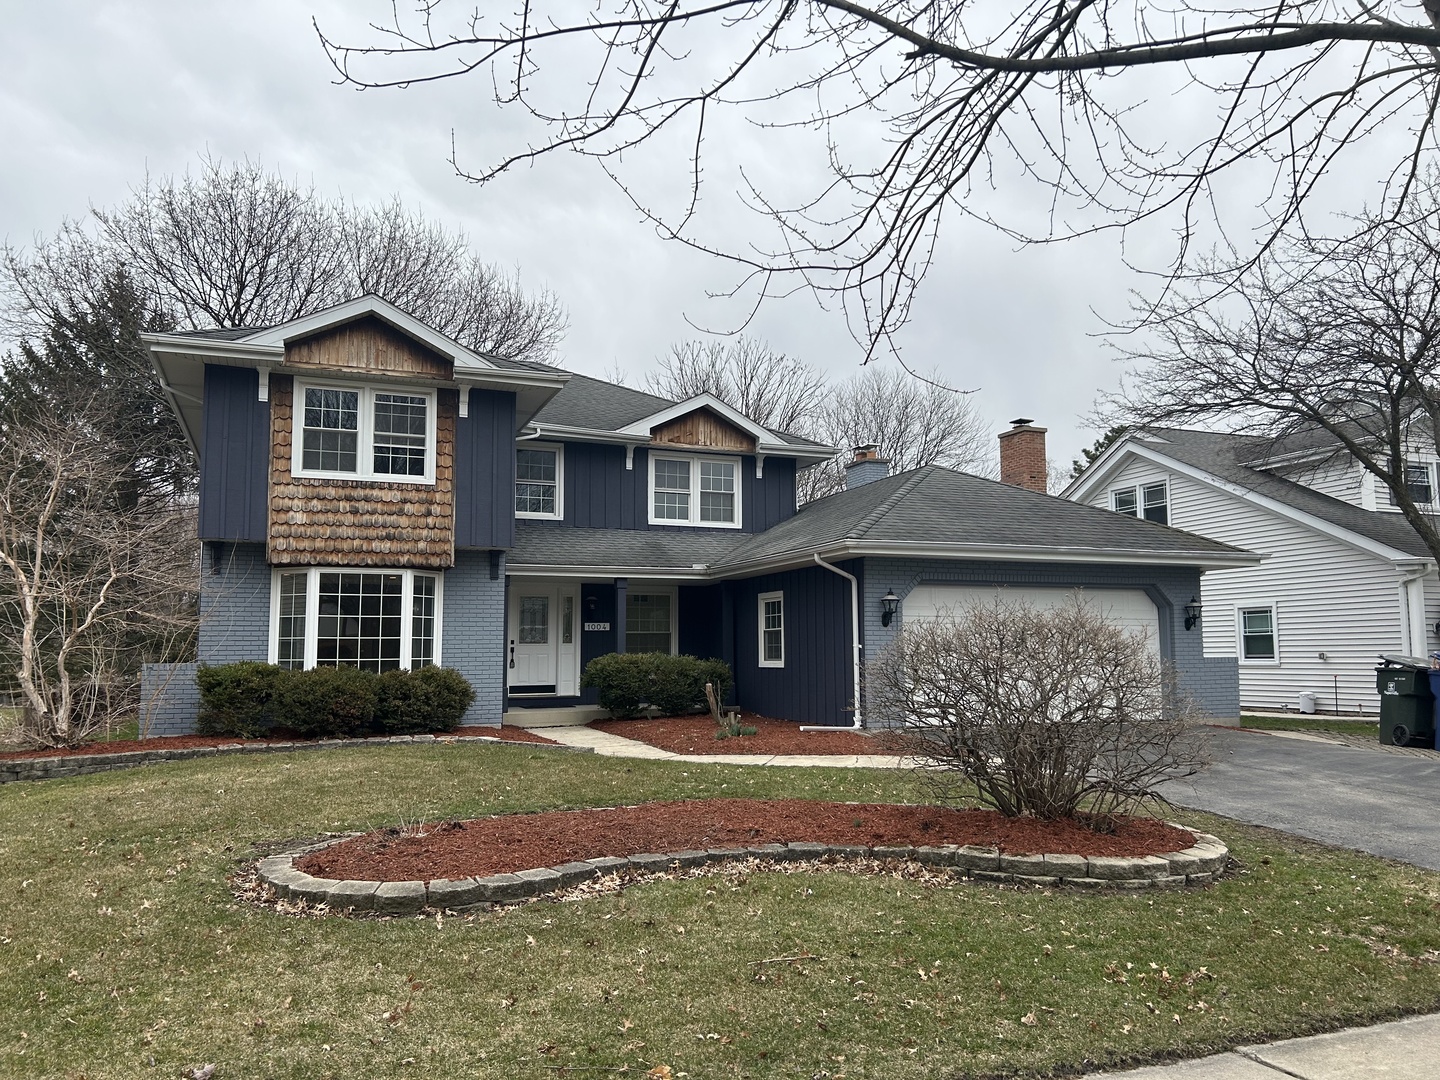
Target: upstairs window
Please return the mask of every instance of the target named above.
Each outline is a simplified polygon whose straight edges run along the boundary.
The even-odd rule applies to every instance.
[[[1140,486],[1115,489],[1111,491],[1111,505],[1114,512],[1163,524],[1168,524],[1168,486],[1165,481]]]
[[[1428,505],[1434,501],[1431,465],[1427,463],[1407,464],[1403,467],[1407,492],[1412,501],[1419,505]],[[1389,492],[1390,504],[1394,506],[1399,505],[1393,492]]]
[[[563,454],[560,446],[533,446],[526,444],[517,450],[515,497],[515,512],[518,517],[558,519],[563,517],[562,491],[563,473]]]
[[[741,520],[739,481],[740,464],[738,459],[652,454],[650,459],[651,501],[650,523],[732,528],[739,528]]]
[[[319,386],[296,382],[296,437],[291,470],[294,475],[372,480],[401,479],[407,482],[434,483],[435,395],[427,391],[398,391],[365,387]]]

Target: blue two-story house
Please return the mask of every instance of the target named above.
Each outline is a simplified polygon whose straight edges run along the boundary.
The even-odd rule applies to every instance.
[[[856,453],[845,492],[796,508],[796,473],[835,456],[835,449],[761,426],[708,395],[677,403],[550,366],[478,356],[378,298],[368,297],[270,328],[146,335],[154,368],[200,461],[199,534],[203,542],[199,663],[263,660],[292,668],[349,663],[373,670],[442,664],[466,675],[478,694],[466,722],[497,725],[507,709],[580,704],[583,665],[605,653],[654,650],[723,658],[735,671],[734,703],[762,715],[821,725],[859,724],[864,716],[863,663],[913,619],[932,618],[1006,587],[1007,594],[1044,604],[1081,588],[1111,616],[1142,629],[1187,686],[1218,716],[1236,714],[1235,658],[1206,659],[1186,612],[1205,570],[1253,563],[1246,552],[1176,530],[934,466],[892,476],[869,448]],[[143,713],[152,734],[187,731],[194,713],[193,665],[147,668]]]

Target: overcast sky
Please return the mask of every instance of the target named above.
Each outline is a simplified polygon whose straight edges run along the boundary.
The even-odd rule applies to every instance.
[[[731,270],[697,253],[660,240],[597,171],[574,159],[556,158],[482,189],[462,181],[448,163],[452,126],[466,148],[505,142],[481,84],[455,82],[423,90],[360,93],[337,85],[310,21],[357,37],[364,18],[384,18],[387,0],[251,0],[235,3],[0,0],[0,237],[19,246],[54,230],[64,218],[121,201],[146,175],[182,172],[204,152],[224,158],[248,157],[325,191],[368,202],[396,195],[431,218],[464,228],[485,257],[520,270],[523,282],[555,291],[572,317],[558,363],[597,376],[616,367],[639,374],[672,342],[697,335],[689,323],[724,326],[731,315],[706,296],[732,283]],[[938,370],[953,386],[975,389],[978,411],[996,431],[1023,414],[1049,427],[1051,458],[1064,465],[1095,437],[1082,423],[1098,391],[1115,388],[1120,371],[1096,336],[1104,327],[1093,311],[1121,318],[1137,280],[1124,268],[1114,236],[1028,250],[956,215],[951,218],[903,343],[913,367]],[[765,306],[750,331],[839,375],[854,369],[862,357],[839,315],[802,296]],[[739,236],[755,225],[738,212],[717,224]]]

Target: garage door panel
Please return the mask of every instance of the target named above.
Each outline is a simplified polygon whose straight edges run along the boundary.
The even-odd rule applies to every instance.
[[[1042,611],[1069,603],[1077,590],[1059,587],[919,585],[903,601],[902,611],[904,620],[931,620],[939,618],[962,617],[968,609],[997,601],[1028,604]],[[1159,655],[1159,621],[1156,606],[1142,589],[1086,589],[1079,592],[1087,606],[1096,611],[1105,619],[1145,638],[1154,652]]]

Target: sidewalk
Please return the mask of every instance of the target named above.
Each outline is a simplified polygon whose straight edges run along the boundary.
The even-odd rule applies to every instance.
[[[567,746],[590,749],[598,755],[679,762],[806,767],[854,767],[890,769],[907,767],[911,764],[908,760],[892,755],[755,755],[731,754],[687,755],[674,753],[631,739],[583,726],[547,726],[536,731],[547,738]],[[814,736],[818,742],[827,736],[817,732]]]
[[[1163,1066],[1156,1066],[1118,1073],[1096,1074],[1116,1080],[1340,1080],[1430,1080],[1440,1074],[1440,1015],[1427,1015],[1378,1025],[1255,1046],[1242,1046],[1229,1053]]]

